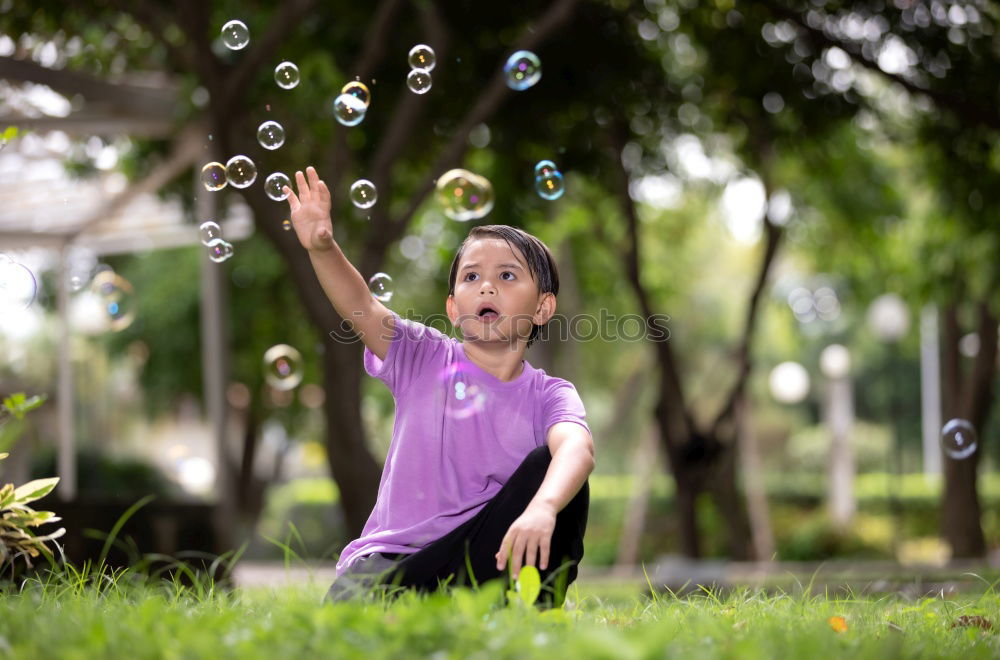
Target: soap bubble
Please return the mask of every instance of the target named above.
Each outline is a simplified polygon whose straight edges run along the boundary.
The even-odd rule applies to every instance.
[[[334,115],[338,122],[346,126],[354,126],[360,123],[364,118],[366,112],[367,106],[360,98],[351,93],[341,93],[336,99],[334,103]]]
[[[282,223],[282,227],[285,231],[289,231],[292,229],[292,225],[289,219],[284,219]]]
[[[300,75],[298,67],[293,62],[285,61],[276,66],[274,74],[275,80],[279,87],[286,89],[291,89],[297,86],[300,81]]]
[[[226,168],[222,163],[216,162],[212,162],[205,165],[202,170],[201,179],[204,186],[208,191],[216,191],[222,189],[227,185]]]
[[[65,282],[70,291],[74,292],[79,291],[90,282],[91,274],[97,265],[97,256],[91,249],[77,245],[72,245],[69,249],[64,261],[65,265]]]
[[[522,91],[528,89],[538,82],[541,77],[541,62],[535,54],[530,51],[522,50],[512,54],[505,63],[504,70],[506,85],[516,91]]]
[[[432,80],[431,75],[428,71],[421,69],[412,69],[407,77],[407,85],[410,90],[417,94],[425,94],[432,88]]]
[[[25,309],[33,303],[37,294],[37,284],[33,273],[25,266],[12,260],[4,259],[0,261],[0,311]]]
[[[373,296],[380,302],[387,303],[391,300],[393,293],[392,288],[392,278],[387,274],[379,272],[372,276],[369,280],[369,288]]]
[[[555,200],[562,196],[564,189],[564,177],[559,171],[550,171],[548,174],[536,177],[535,184],[536,191],[541,198],[548,200]]]
[[[111,270],[105,270],[98,273],[94,278],[91,285],[91,291],[99,297],[103,311],[109,323],[108,327],[113,331],[120,331],[130,326],[135,317],[133,289],[131,283]]]
[[[409,52],[408,59],[409,64],[412,69],[422,69],[430,72],[435,66],[436,62],[436,57],[434,51],[430,46],[423,44],[415,45]]]
[[[350,197],[353,204],[357,207],[363,209],[371,208],[377,202],[377,191],[374,183],[366,179],[361,179],[354,182],[350,189]]]
[[[535,177],[544,176],[554,171],[558,171],[558,169],[554,162],[550,160],[540,160],[535,166],[534,171]]]
[[[463,222],[484,217],[492,210],[494,203],[492,184],[486,178],[463,169],[454,169],[446,172],[439,177],[436,184],[436,196],[443,209],[444,213],[450,218]]]
[[[965,419],[955,418],[947,422],[942,429],[941,434],[942,447],[946,455],[953,459],[958,460],[967,458],[976,452],[978,444],[978,435],[972,424]]]
[[[220,225],[213,221],[206,221],[199,226],[199,231],[202,244],[207,246],[211,241],[222,238],[222,231]]]
[[[257,133],[257,139],[261,146],[267,149],[272,150],[277,149],[283,145],[285,141],[285,132],[282,126],[278,123],[274,121],[265,121],[259,127]]]
[[[282,201],[288,198],[288,194],[283,191],[283,187],[287,186],[291,188],[291,181],[284,173],[276,172],[271,174],[266,178],[264,186],[265,192],[269,198],[275,201]]]
[[[221,33],[224,44],[231,50],[239,50],[244,48],[249,42],[249,30],[243,22],[238,20],[229,20],[222,28]]]
[[[247,188],[255,181],[257,174],[256,167],[251,159],[243,155],[239,155],[231,158],[226,165],[226,175],[229,184],[237,188]]]
[[[363,83],[359,81],[352,81],[343,86],[341,93],[344,94],[349,94],[354,96],[364,104],[366,109],[370,103],[371,95],[369,88]]]
[[[222,263],[234,255],[233,245],[220,238],[210,240],[207,244],[210,259],[216,263]]]
[[[268,384],[273,388],[280,391],[288,391],[293,389],[301,383],[303,377],[302,356],[295,348],[286,344],[278,344],[270,348],[264,353],[263,362],[265,378]]]

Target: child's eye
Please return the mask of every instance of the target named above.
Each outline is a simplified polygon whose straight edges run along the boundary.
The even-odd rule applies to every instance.
[[[477,275],[475,274],[477,273],[470,272],[466,274],[465,279],[467,282],[470,278],[471,277]]]
[[[514,274],[510,271],[505,271],[501,273],[501,278],[502,278],[506,275],[510,275],[511,277],[506,279],[512,279],[514,278]]]

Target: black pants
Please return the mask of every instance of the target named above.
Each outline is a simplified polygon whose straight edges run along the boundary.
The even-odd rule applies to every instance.
[[[335,580],[326,597],[328,601],[341,601],[370,594],[373,587],[404,587],[423,592],[433,591],[442,586],[468,586],[507,576],[507,568],[497,571],[495,555],[510,526],[524,511],[539,489],[551,461],[551,453],[546,445],[531,451],[497,494],[474,517],[446,535],[413,554],[374,553],[359,559]],[[565,595],[565,589],[577,577],[577,566],[584,554],[583,542],[589,509],[589,485],[585,482],[579,491],[557,516],[551,541],[548,568],[540,571],[543,587],[539,602],[551,606],[561,606]]]

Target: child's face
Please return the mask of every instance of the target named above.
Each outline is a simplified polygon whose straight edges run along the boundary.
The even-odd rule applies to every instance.
[[[540,293],[537,283],[529,270],[525,259],[521,252],[500,238],[481,238],[468,243],[459,263],[454,292],[446,302],[447,312],[453,324],[461,330],[464,340],[491,342],[515,343],[517,339],[528,340],[534,324],[544,325],[555,312],[555,296],[550,293]],[[487,307],[497,314],[480,313]]]

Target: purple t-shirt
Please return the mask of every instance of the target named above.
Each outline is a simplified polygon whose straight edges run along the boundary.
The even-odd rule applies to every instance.
[[[550,375],[524,361],[521,375],[505,383],[467,359],[462,342],[424,324],[404,319],[394,312],[395,332],[384,361],[365,347],[364,365],[367,372],[387,384],[397,404],[393,432],[380,482],[377,501],[360,537],[344,547],[336,567],[338,576],[358,558],[375,552],[413,553],[445,535],[476,515],[497,493],[530,451],[546,444],[548,429],[557,422],[572,421],[587,429],[584,406],[572,383]]]

